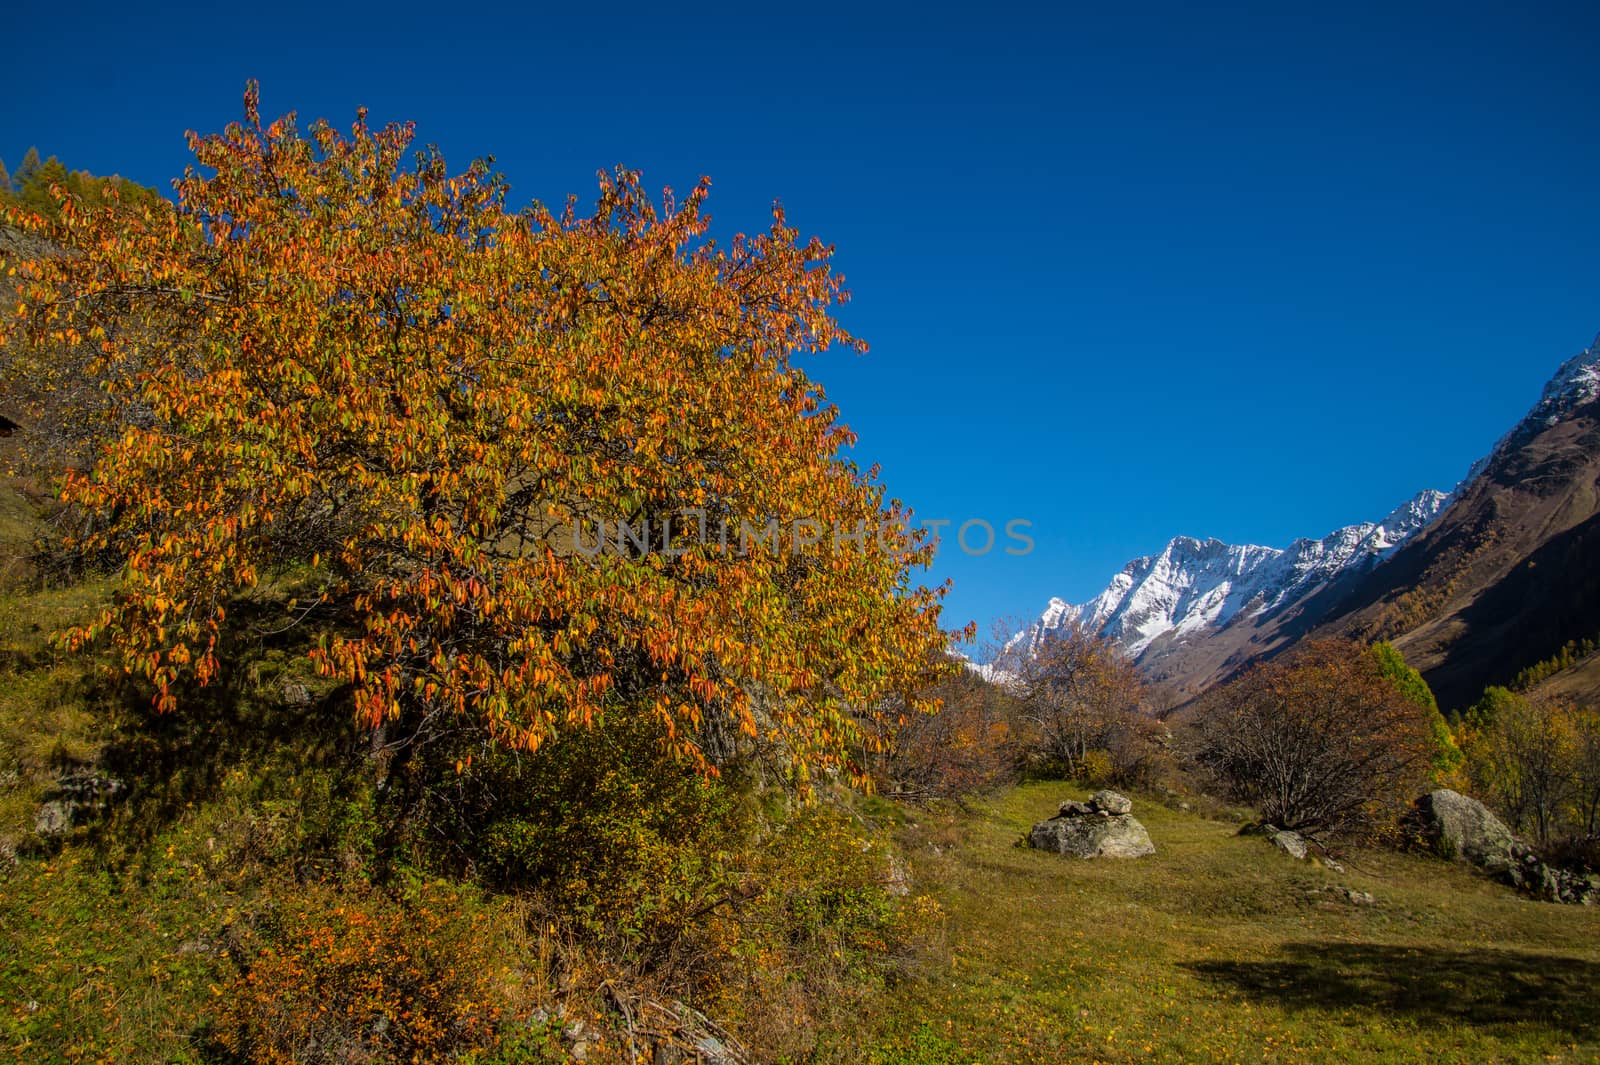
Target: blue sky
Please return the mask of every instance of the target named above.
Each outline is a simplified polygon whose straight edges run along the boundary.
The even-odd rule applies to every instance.
[[[620,163],[643,170],[647,184],[685,189],[708,173],[719,233],[763,227],[772,198],[782,198],[795,225],[835,243],[855,297],[843,316],[873,347],[866,357],[834,353],[810,364],[895,492],[929,518],[1032,521],[1030,556],[941,554],[935,576],[955,578],[950,621],[1035,613],[1051,595],[1087,599],[1125,562],[1180,533],[1275,545],[1383,514],[1422,487],[1448,488],[1533,402],[1550,372],[1600,331],[1600,6],[1330,5],[1119,5],[808,6],[763,16],[751,5],[561,7],[397,4],[346,17],[330,6],[136,7],[26,5],[7,17],[10,42],[0,74],[0,158],[14,167],[30,144],[70,164],[162,186],[185,165],[184,129],[214,130],[238,116],[244,80],[261,79],[264,111],[348,121],[365,104],[376,121],[411,119],[458,164],[491,152],[521,199],[591,194],[596,170]]]

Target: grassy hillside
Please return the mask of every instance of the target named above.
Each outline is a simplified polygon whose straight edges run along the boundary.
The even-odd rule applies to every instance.
[[[890,1038],[905,1061],[1082,1062],[1499,1062],[1600,1060],[1600,911],[1529,902],[1463,868],[1429,859],[1377,852],[1352,855],[1343,874],[1288,859],[1257,839],[1236,837],[1237,825],[1139,800],[1134,809],[1158,846],[1157,856],[1139,861],[1074,861],[1014,846],[1031,823],[1052,815],[1059,800],[1083,794],[1064,785],[1032,784],[973,805],[972,813],[923,818],[905,833],[915,867],[950,912],[947,969],[902,992]],[[1373,905],[1351,903],[1345,889],[1372,894]]]

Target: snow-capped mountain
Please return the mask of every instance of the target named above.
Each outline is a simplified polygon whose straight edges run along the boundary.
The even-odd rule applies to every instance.
[[[1514,520],[1517,513],[1539,509],[1530,504],[1483,506],[1479,497],[1505,486],[1525,485],[1547,497],[1583,456],[1598,451],[1584,434],[1600,397],[1600,339],[1559,368],[1530,412],[1451,492],[1423,491],[1381,520],[1341,528],[1320,539],[1300,539],[1283,548],[1230,545],[1214,539],[1174,538],[1157,554],[1133,560],[1095,598],[1077,605],[1053,598],[1037,621],[1011,638],[983,673],[991,679],[1004,679],[1010,663],[1027,654],[1049,634],[1076,623],[1111,640],[1136,661],[1148,678],[1166,685],[1175,701],[1191,697],[1256,657],[1274,651],[1356,609],[1371,589],[1395,585],[1395,596],[1423,578],[1409,558],[1458,550],[1439,529],[1446,510],[1481,509]],[[1574,504],[1558,518],[1540,519],[1538,534],[1529,532],[1529,545],[1591,512]],[[1530,465],[1529,454],[1543,455],[1559,437],[1559,467]],[[1405,547],[1406,565],[1379,567]],[[1374,627],[1368,637],[1386,636]]]
[[[1568,642],[1589,639],[1600,627],[1600,363],[1599,336],[1591,346],[1560,366],[1528,413],[1473,470],[1446,513],[1335,602],[1318,602],[1316,634],[1390,640],[1425,677],[1445,709],[1461,709],[1479,697],[1486,685],[1510,683],[1522,669],[1557,655]],[[1600,656],[1593,656],[1542,681],[1549,694],[1588,703],[1600,700]]]
[[[1230,545],[1215,539],[1173,538],[1160,553],[1131,561],[1096,598],[1080,605],[1053,598],[1037,622],[1008,641],[998,659],[1029,652],[1046,636],[1075,622],[1109,638],[1140,662],[1158,640],[1165,646],[1220,629],[1239,617],[1258,618],[1273,614],[1354,570],[1370,568],[1427,525],[1444,509],[1451,496],[1431,489],[1418,494],[1380,521],[1347,526],[1317,540],[1300,538],[1283,549],[1254,545]]]
[[[1571,416],[1577,409],[1600,398],[1600,334],[1589,347],[1565,362],[1546,385],[1539,401],[1513,429],[1500,439],[1487,455],[1474,464],[1463,484],[1470,482],[1503,453]]]
[[[1590,347],[1564,363],[1546,386],[1540,401],[1530,412],[1523,424],[1537,423],[1540,428],[1548,428],[1572,414],[1579,407],[1600,397],[1600,334]]]

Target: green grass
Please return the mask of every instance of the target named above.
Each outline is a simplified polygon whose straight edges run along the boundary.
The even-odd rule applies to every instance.
[[[905,833],[916,871],[949,911],[948,958],[891,1002],[881,1062],[1495,1062],[1600,1061],[1600,910],[1528,902],[1466,869],[1427,858],[1372,851],[1352,855],[1345,874],[1288,859],[1258,839],[1236,837],[1236,826],[1139,800],[1134,808],[1158,847],[1157,856],[1135,861],[1067,859],[1015,846],[1029,825],[1052,814],[1059,800],[1084,794],[1066,785],[1030,784],[972,804],[970,814],[927,815]],[[1326,889],[1346,887],[1375,895],[1376,905],[1356,905]]]

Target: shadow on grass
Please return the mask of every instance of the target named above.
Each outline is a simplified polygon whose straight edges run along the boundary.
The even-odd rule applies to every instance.
[[[1600,1005],[1595,996],[1600,983],[1600,963],[1566,957],[1488,949],[1468,951],[1378,944],[1308,943],[1286,944],[1278,958],[1262,961],[1211,961],[1188,964],[1186,968],[1213,982],[1231,986],[1253,998],[1293,1009],[1362,1009],[1398,1015],[1426,1024],[1451,1024],[1485,1029],[1546,1028],[1582,1041],[1600,1036]]]
[[[351,792],[365,779],[363,755],[366,739],[355,723],[347,686],[313,696],[302,682],[314,676],[305,659],[309,636],[299,631],[268,637],[252,636],[252,628],[267,628],[275,619],[271,604],[235,603],[229,613],[245,636],[230,646],[221,675],[208,687],[184,686],[175,710],[159,714],[152,706],[152,689],[141,679],[92,672],[82,677],[73,695],[102,725],[104,738],[94,767],[125,789],[112,817],[87,821],[85,839],[103,846],[137,848],[196,807],[220,796],[233,773],[242,772],[249,785],[245,798],[257,800],[296,794],[297,784],[313,773],[328,776],[337,794]]]

